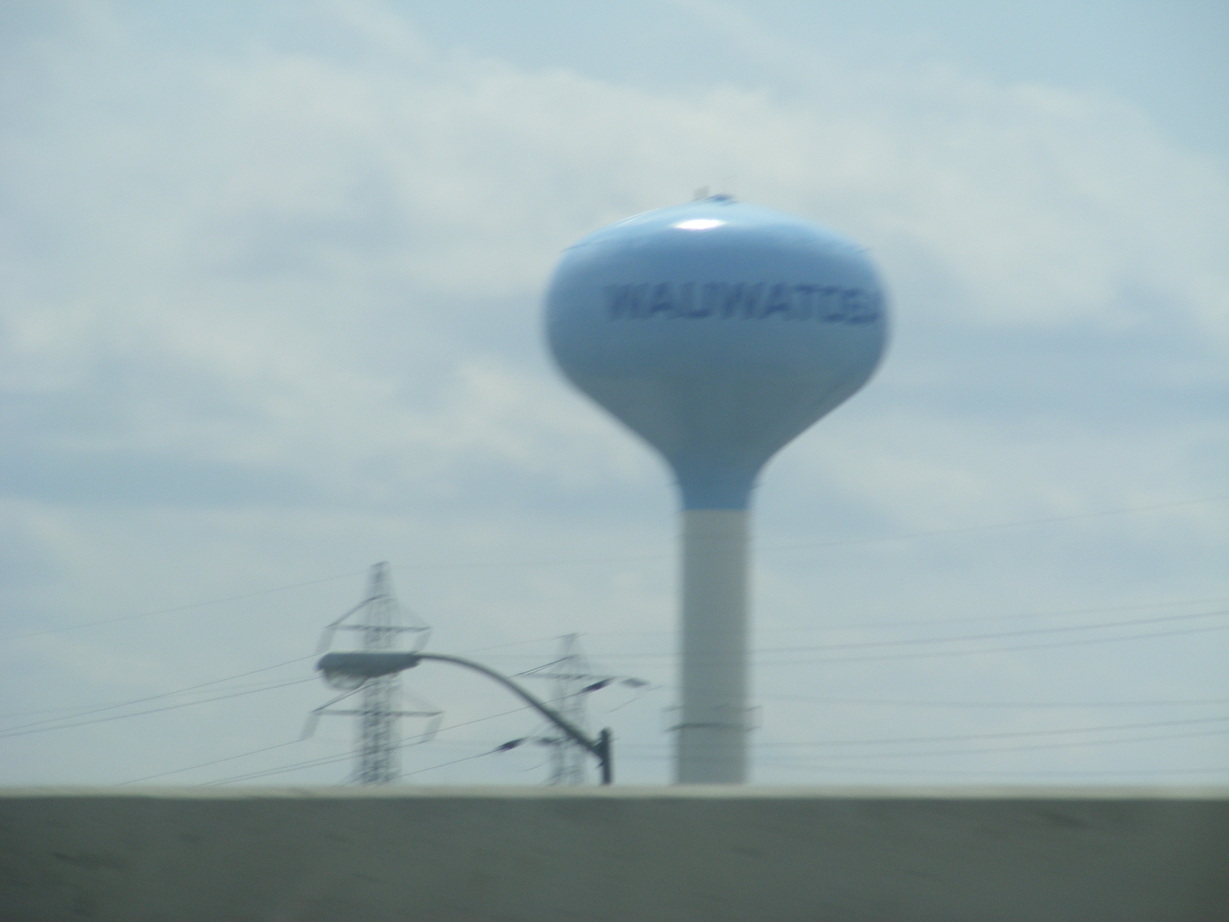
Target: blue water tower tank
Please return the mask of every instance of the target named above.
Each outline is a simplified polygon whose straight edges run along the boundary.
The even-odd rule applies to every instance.
[[[591,233],[566,251],[554,274],[547,297],[546,325],[550,347],[564,374],[580,389],[651,444],[674,468],[685,508],[744,508],[759,470],[775,452],[858,390],[870,378],[884,351],[888,328],[884,288],[866,250],[816,223],[714,195],[689,204],[644,213]]]

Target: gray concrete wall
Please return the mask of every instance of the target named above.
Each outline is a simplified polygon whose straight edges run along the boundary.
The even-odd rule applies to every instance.
[[[1212,922],[1229,919],[1229,791],[833,791],[740,788],[614,788],[602,789],[443,789],[437,788],[88,791],[0,790],[0,918],[7,922],[52,922],[71,919],[159,922],[494,920],[653,922],[657,920],[805,920],[809,922],[1127,922]]]

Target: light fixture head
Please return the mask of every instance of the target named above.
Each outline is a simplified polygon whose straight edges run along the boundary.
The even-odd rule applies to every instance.
[[[417,665],[422,658],[416,653],[372,651],[341,651],[325,654],[318,662],[316,668],[322,675],[326,683],[339,690],[349,691],[357,689],[370,679],[393,674]]]

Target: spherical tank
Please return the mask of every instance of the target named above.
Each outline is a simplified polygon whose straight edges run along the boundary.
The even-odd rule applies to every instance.
[[[685,509],[745,509],[758,471],[776,451],[859,389],[871,376],[883,353],[887,335],[886,300],[880,278],[863,248],[821,226],[786,214],[716,196],[635,216],[588,235],[565,252],[550,283],[546,311],[548,340],[560,368],[575,385],[655,447],[675,469]]]

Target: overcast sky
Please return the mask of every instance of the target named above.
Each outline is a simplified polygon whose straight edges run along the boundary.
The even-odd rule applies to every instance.
[[[893,345],[874,381],[772,461],[754,498],[754,781],[772,784],[1229,784],[1229,299],[1229,7],[1217,0],[1036,3],[770,0],[626,0],[616,3],[370,0],[193,4],[19,0],[0,6],[0,784],[344,783],[351,768],[352,719],[327,717],[310,740],[298,741],[307,713],[332,695],[310,671],[322,628],[362,599],[368,567],[387,559],[402,604],[433,629],[429,647],[517,673],[553,660],[562,634],[578,633],[595,675],[643,678],[648,688],[614,685],[587,697],[590,726],[612,726],[620,781],[669,781],[675,652],[677,501],[665,466],[564,382],[543,347],[540,297],[560,251],[582,235],[633,213],[689,200],[700,187],[814,219],[867,245],[892,290]],[[406,690],[444,713],[440,735],[401,752],[408,782],[541,784],[547,776],[543,746],[486,754],[543,728],[492,682],[437,665],[406,675]]]

